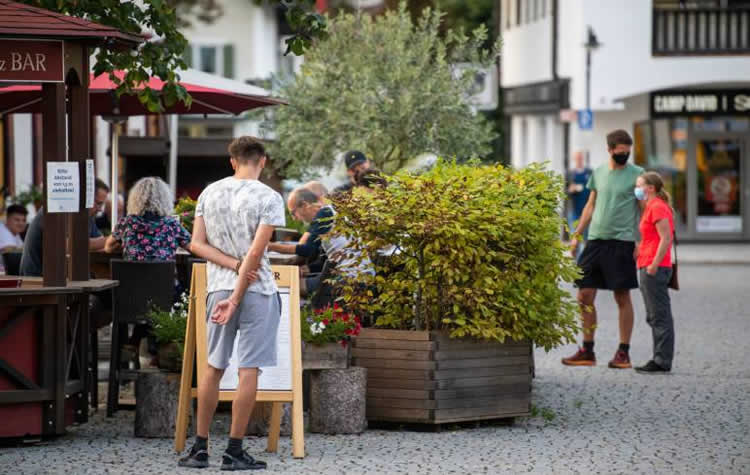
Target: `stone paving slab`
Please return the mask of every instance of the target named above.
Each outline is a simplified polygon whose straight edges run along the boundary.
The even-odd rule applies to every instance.
[[[596,349],[600,363],[595,368],[564,368],[558,361],[573,351],[573,344],[550,352],[536,351],[537,374],[533,398],[539,416],[516,421],[514,426],[492,425],[432,432],[370,430],[359,436],[329,436],[306,433],[307,457],[303,460],[292,459],[289,438],[281,438],[279,454],[262,454],[266,438],[247,438],[249,451],[270,463],[268,473],[345,474],[540,473],[746,474],[750,473],[750,342],[750,306],[750,266],[702,266],[681,267],[682,291],[672,294],[677,332],[677,352],[673,373],[665,376],[640,375],[628,370],[612,370],[605,367],[617,344],[617,327],[612,294],[602,293],[598,299],[600,318]],[[113,421],[104,418],[101,410],[92,423],[71,429],[69,435],[30,448],[0,448],[0,473],[133,474],[172,474],[217,473],[220,461],[216,450],[207,471],[178,469],[171,439],[133,439],[133,412],[121,411]],[[635,291],[636,323],[631,352],[635,363],[642,363],[650,356],[650,332],[645,320],[640,294]],[[226,426],[222,423],[214,432],[216,449],[223,449]]]

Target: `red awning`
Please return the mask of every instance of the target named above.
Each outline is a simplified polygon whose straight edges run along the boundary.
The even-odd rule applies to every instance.
[[[193,99],[190,109],[180,102],[162,112],[166,114],[238,114],[251,109],[265,106],[283,104],[282,101],[268,97],[241,94],[194,84],[181,82]],[[90,100],[90,110],[92,115],[116,115],[127,116],[152,114],[144,107],[135,95],[123,95],[116,101],[114,93],[116,86],[109,78],[106,73],[96,77],[91,76],[89,88]],[[41,111],[41,87],[34,85],[18,85],[0,88],[0,114],[17,113],[33,113]],[[152,89],[160,91],[165,83],[156,77],[151,77],[147,83]],[[115,74],[122,79],[124,72],[119,71]],[[146,85],[142,84],[137,89],[141,89]]]

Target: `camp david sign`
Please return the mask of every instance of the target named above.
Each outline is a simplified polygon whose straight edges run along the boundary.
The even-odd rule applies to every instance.
[[[62,40],[46,40],[14,39],[2,38],[0,42],[0,83],[5,82],[64,82],[63,44]]]
[[[728,116],[745,115],[750,114],[750,89],[745,90],[703,90],[681,91],[674,90],[650,93],[651,118],[662,118],[680,116],[716,116],[723,115]]]

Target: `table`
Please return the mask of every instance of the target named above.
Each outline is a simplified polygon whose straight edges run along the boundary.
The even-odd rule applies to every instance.
[[[0,288],[0,421],[0,437],[44,436],[64,434],[66,426],[74,422],[83,423],[88,421],[88,399],[96,385],[93,379],[89,348],[90,326],[88,308],[88,293],[114,288],[117,281],[103,280],[68,282],[65,286],[45,287],[41,278],[26,277],[21,279],[21,287]]]

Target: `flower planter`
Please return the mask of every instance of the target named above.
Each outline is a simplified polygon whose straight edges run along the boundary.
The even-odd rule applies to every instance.
[[[302,351],[302,362],[304,370],[341,369],[345,369],[349,367],[350,349],[349,345],[343,346],[339,343],[328,343],[321,345],[312,344],[304,341]]]
[[[158,348],[158,367],[164,371],[180,373],[182,369],[182,353],[179,346],[175,343],[169,343],[167,344],[160,344]]]
[[[524,416],[530,415],[531,391],[532,347],[529,342],[511,342],[503,343],[478,341],[470,339],[450,339],[446,334],[439,332],[368,329],[363,329],[353,344],[353,365],[367,368],[367,419],[371,421],[407,422],[433,424]]]

